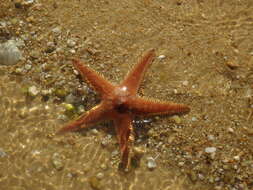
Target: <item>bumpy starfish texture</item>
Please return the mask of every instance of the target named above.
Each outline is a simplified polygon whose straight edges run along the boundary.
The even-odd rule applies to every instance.
[[[152,99],[148,98],[140,97],[137,94],[139,87],[147,68],[153,60],[155,56],[155,51],[152,49],[147,52],[127,75],[123,81],[119,85],[115,85],[108,81],[101,75],[89,67],[83,64],[78,60],[74,60],[73,63],[74,67],[78,70],[84,80],[86,80],[101,96],[102,102],[82,115],[76,120],[71,122],[62,128],[59,132],[75,131],[80,129],[87,128],[101,121],[108,120],[112,120],[116,131],[121,153],[121,166],[125,169],[129,168],[131,160],[130,156],[131,146],[134,140],[133,129],[132,122],[135,116],[139,116],[162,115],[166,114],[170,115],[177,114],[184,114],[189,112],[190,108],[186,105]]]

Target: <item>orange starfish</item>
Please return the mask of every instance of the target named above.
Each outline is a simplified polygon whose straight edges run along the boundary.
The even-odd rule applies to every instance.
[[[148,51],[133,69],[127,75],[120,85],[115,85],[108,81],[102,76],[92,69],[84,65],[78,60],[74,60],[73,64],[82,76],[101,96],[102,100],[101,103],[82,115],[76,120],[68,124],[59,131],[60,132],[73,131],[89,127],[100,121],[107,120],[112,120],[114,123],[120,147],[121,157],[121,166],[125,169],[129,168],[130,164],[130,147],[134,139],[133,132],[132,122],[135,116],[145,116],[167,114],[171,115],[174,114],[180,114],[187,113],[191,110],[187,105],[179,104],[140,97],[137,94],[138,89],[148,66],[153,60],[155,56],[155,52],[153,49]]]

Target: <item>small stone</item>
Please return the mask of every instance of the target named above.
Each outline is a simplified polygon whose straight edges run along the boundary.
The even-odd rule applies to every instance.
[[[199,173],[198,176],[198,177],[200,180],[204,180],[204,178],[205,178],[203,174]]]
[[[157,165],[154,158],[152,157],[148,157],[147,160],[147,167],[152,170],[153,168],[154,170],[157,166]]]
[[[23,73],[23,69],[21,68],[16,68],[15,71],[16,74],[22,74]]]
[[[36,50],[33,50],[33,52],[32,50],[30,54],[31,58],[36,59],[38,59],[40,56],[40,52]]]
[[[62,159],[58,153],[54,153],[52,157],[52,161],[53,167],[57,170],[62,170],[64,166],[63,163]]]
[[[63,88],[58,88],[57,90],[56,88],[54,92],[57,97],[61,98],[65,98],[66,97],[68,92],[66,92],[68,91]]]
[[[33,150],[32,152],[31,150],[31,154],[32,156],[36,156],[40,154],[41,154],[41,152],[37,150]]]
[[[42,90],[41,93],[42,95],[47,96],[52,94],[52,89],[44,89],[46,90]]]
[[[163,59],[167,57],[164,55],[160,55],[159,54],[158,59]]]
[[[183,81],[183,83],[181,83],[185,86],[188,86],[189,82],[190,81]]]
[[[92,134],[97,135],[99,133],[97,129],[93,129],[91,130]]]
[[[240,161],[240,156],[238,155],[236,156],[234,156],[234,160],[239,161]]]
[[[14,40],[10,40],[2,44],[0,44],[0,65],[13,65],[17,63],[22,57],[22,55],[20,51],[17,46],[17,44]]]
[[[45,49],[45,53],[51,53],[56,50],[55,44],[52,42],[48,42],[47,44],[47,48]]]
[[[72,48],[73,47],[77,44],[76,43],[73,39],[68,39],[67,42],[68,47]]]
[[[72,49],[68,51],[72,54],[75,54],[76,52],[76,50],[74,49]]]
[[[84,106],[83,105],[79,105],[77,109],[77,112],[80,114],[85,112]]]
[[[197,121],[197,118],[196,117],[192,117],[191,121],[192,120],[193,121]]]
[[[28,88],[28,93],[30,96],[34,96],[38,95],[39,91],[36,86],[32,86]]]
[[[101,142],[102,147],[106,147],[109,143],[109,140],[107,138],[103,138]]]
[[[30,23],[31,23],[35,22],[35,18],[32,16],[30,16],[26,18],[26,21]]]
[[[32,67],[32,65],[28,64],[27,64],[23,67],[27,70],[30,70]]]
[[[227,67],[228,67],[233,70],[238,68],[239,66],[239,64],[232,61],[229,61],[225,63]]]
[[[103,164],[100,165],[100,167],[102,170],[106,170],[107,169],[107,165],[103,163]]]
[[[111,154],[112,157],[114,157],[118,155],[119,154],[118,150],[114,150]]]
[[[205,150],[206,153],[212,153],[216,152],[216,148],[214,147],[206,147]]]
[[[215,139],[214,135],[208,135],[208,140],[212,141],[215,140]]]
[[[180,124],[181,122],[181,118],[177,115],[175,115],[171,117],[171,121],[172,119],[176,124]]]
[[[96,176],[97,178],[101,180],[102,179],[104,178],[104,174],[101,172],[99,172]]]
[[[0,21],[0,28],[5,28],[7,25],[7,23],[3,21]]]
[[[52,29],[52,32],[58,35],[61,33],[61,28],[60,27],[56,27]]]
[[[0,148],[0,157],[5,157],[7,155],[5,151],[4,150]]]
[[[228,132],[233,133],[234,133],[234,129],[230,127],[228,128]]]
[[[63,105],[66,111],[72,111],[70,112],[74,111],[75,107],[71,104],[68,104],[67,103],[63,104]]]
[[[45,49],[45,53],[53,53],[51,52],[55,51],[56,48],[54,47],[48,47]]]

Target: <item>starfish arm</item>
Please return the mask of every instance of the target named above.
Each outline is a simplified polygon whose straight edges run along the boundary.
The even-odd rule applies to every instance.
[[[87,128],[96,123],[102,120],[106,117],[106,113],[107,113],[105,106],[102,104],[100,104],[83,114],[76,120],[71,122],[62,128],[58,131],[59,134],[62,133],[70,131],[76,131],[85,128]]]
[[[187,105],[164,101],[160,101],[153,99],[144,98],[138,97],[139,98],[134,98],[130,100],[126,103],[129,110],[133,113],[140,116],[159,115],[165,115],[184,114],[189,112],[191,110],[190,109]]]
[[[121,167],[124,169],[126,169],[130,167],[130,155],[129,157],[130,151],[130,147],[132,144],[134,140],[133,130],[132,123],[132,118],[130,115],[126,114],[125,114],[118,117],[115,119],[114,120],[114,124],[116,131],[120,147],[121,157]]]
[[[84,80],[85,80],[98,92],[102,95],[109,94],[114,88],[114,86],[101,75],[97,72],[94,70],[83,64],[78,60],[73,60],[73,64],[74,66],[79,72]]]
[[[131,94],[136,94],[141,83],[144,75],[147,69],[149,64],[153,61],[155,55],[155,51],[156,50],[152,49],[148,51],[140,60],[130,72],[129,72],[124,80],[121,85],[124,86],[128,87],[128,91],[129,90]]]

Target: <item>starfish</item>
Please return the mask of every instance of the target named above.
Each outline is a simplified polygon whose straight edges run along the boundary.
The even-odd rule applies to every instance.
[[[83,114],[76,120],[71,122],[62,128],[59,132],[75,131],[92,126],[101,121],[108,120],[112,120],[115,128],[120,148],[121,156],[121,168],[125,169],[129,169],[131,161],[130,154],[131,150],[131,146],[134,140],[132,121],[133,121],[135,116],[144,116],[161,115],[168,114],[166,115],[183,114],[187,113],[191,110],[187,105],[147,98],[138,96],[137,93],[141,82],[148,67],[155,57],[155,52],[153,48],[146,53],[126,76],[124,80],[119,85],[115,85],[107,80],[101,75],[89,67],[83,64],[78,60],[73,60],[73,65],[79,72],[84,80],[86,80],[101,96],[102,102],[90,110]]]

